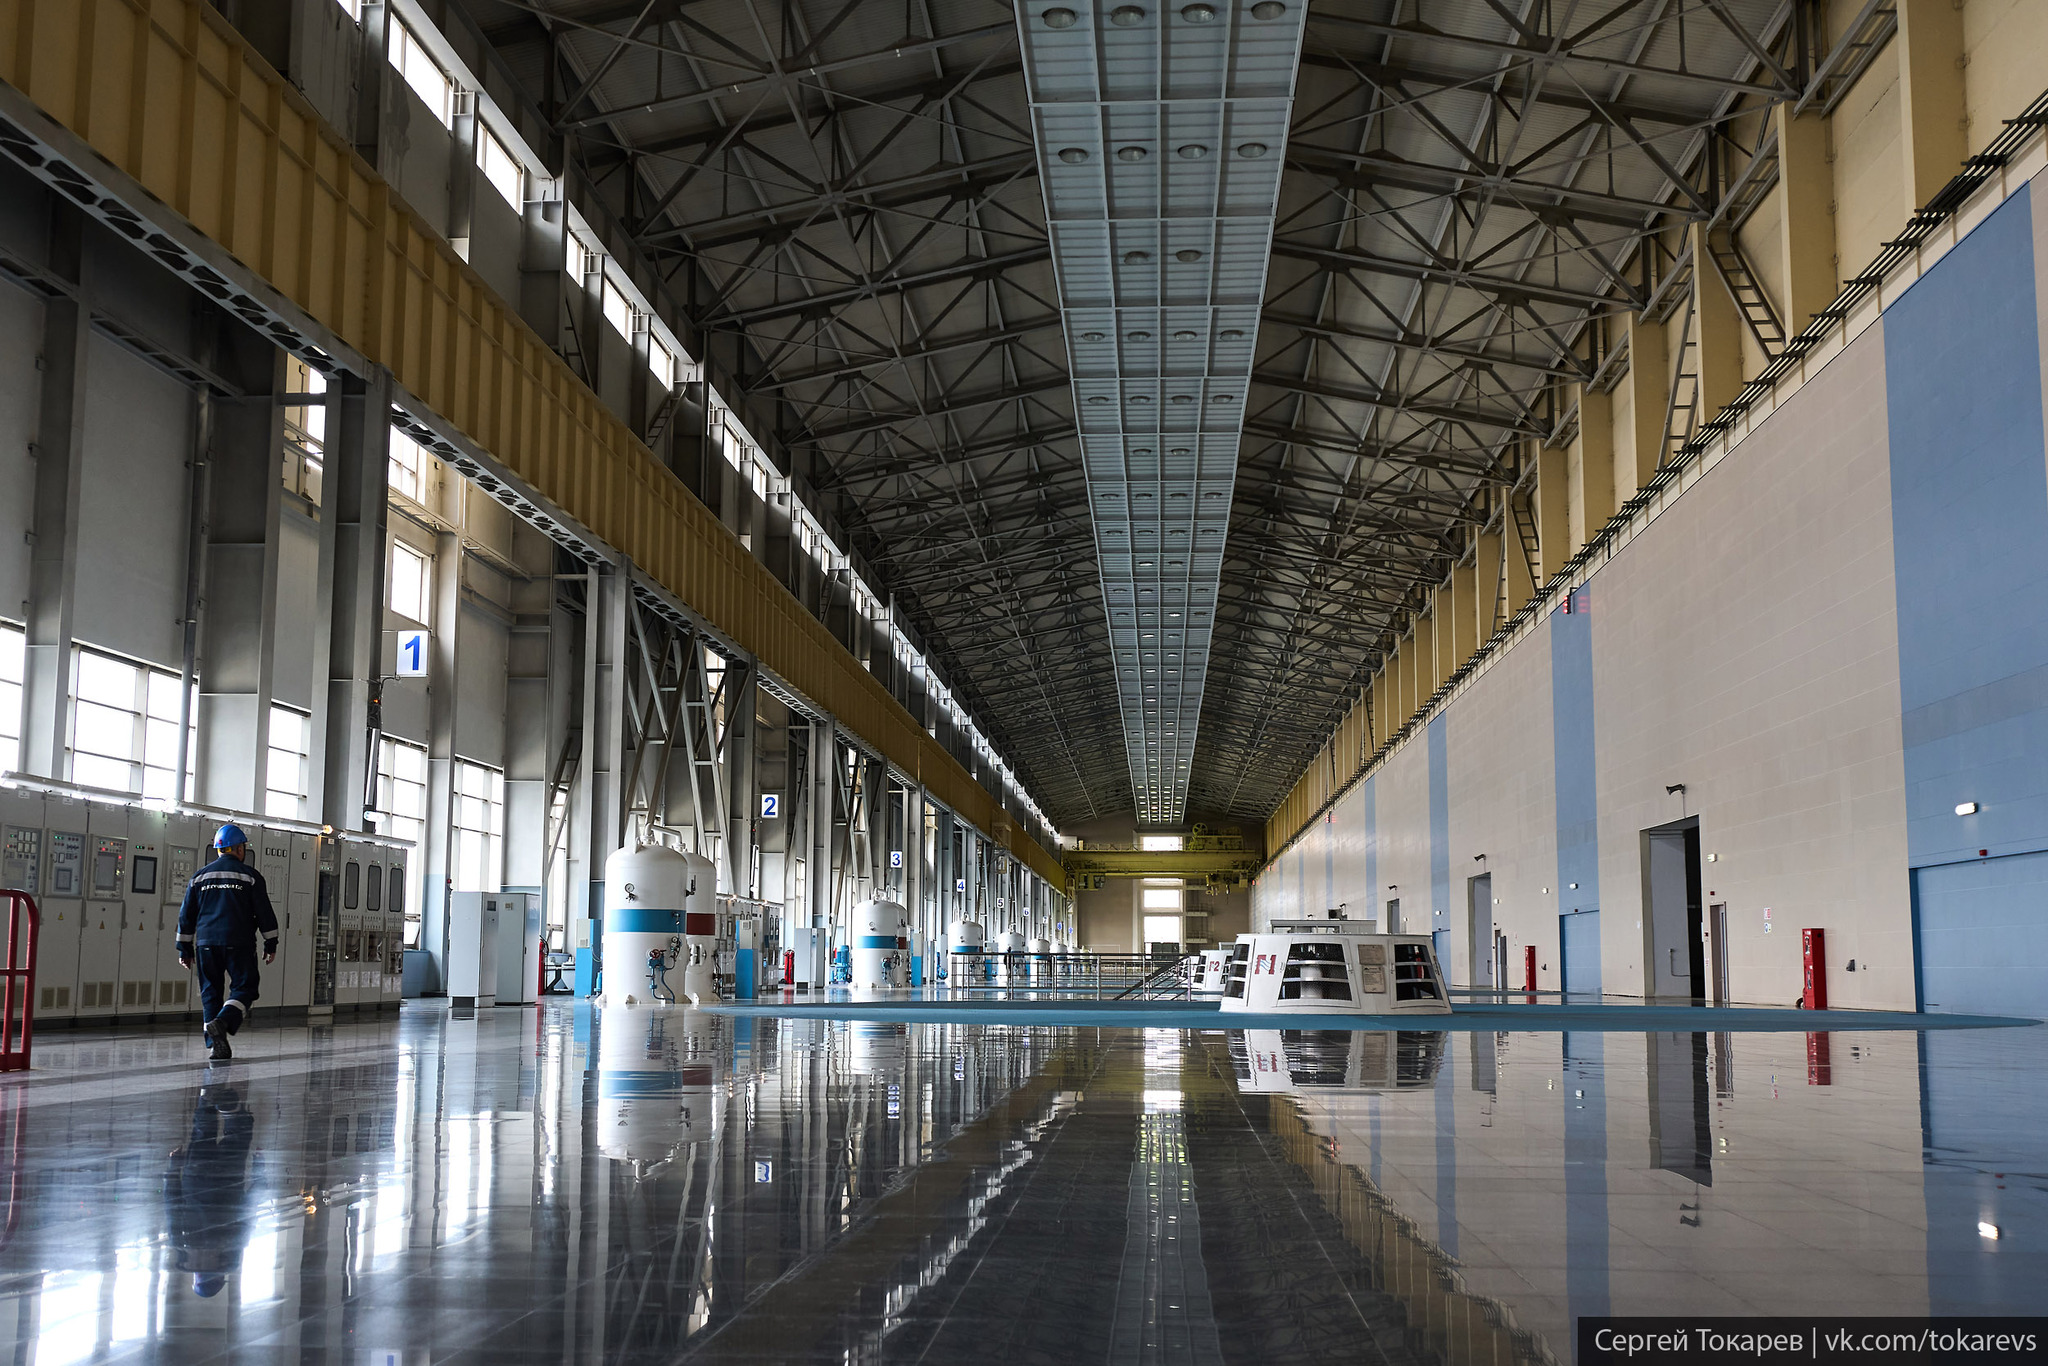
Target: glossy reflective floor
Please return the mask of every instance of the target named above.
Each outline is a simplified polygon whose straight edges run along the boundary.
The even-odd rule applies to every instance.
[[[1243,1033],[786,1021],[564,1004],[459,1018],[430,1004],[361,1023],[251,1028],[231,1066],[208,1068],[188,1034],[43,1035],[35,1077],[0,1082],[0,1136],[8,1198],[0,1263],[0,1361],[47,1366],[78,1362],[976,1362],[1204,1363],[1570,1361],[1572,1318],[1605,1313],[1878,1314],[2040,1312],[2048,1262],[2048,1029],[1878,1034]]]

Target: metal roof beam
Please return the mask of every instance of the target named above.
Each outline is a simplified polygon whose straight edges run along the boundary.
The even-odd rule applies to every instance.
[[[1601,55],[1575,47],[1569,34],[1542,32],[1543,46],[1537,47],[1520,42],[1445,31],[1418,20],[1398,24],[1351,13],[1313,10],[1308,21],[1377,37],[1412,40],[1427,49],[1468,51],[1541,68],[1568,64],[1649,79],[1688,83],[1726,93],[1746,94],[1769,100],[1797,98],[1803,91],[1787,77],[1767,84],[1678,67],[1664,67],[1645,62]],[[1591,43],[1608,42],[1610,35],[1595,34]]]
[[[1325,270],[1342,273],[1359,270],[1415,281],[1471,289],[1491,296],[1508,306],[1542,302],[1578,310],[1602,310],[1625,302],[1605,293],[1494,275],[1455,266],[1403,261],[1348,249],[1327,248],[1276,238],[1272,248],[1274,255],[1307,262]]]
[[[958,201],[974,198],[1019,179],[1036,176],[1036,157],[1027,151],[961,164],[938,164],[906,176],[874,184],[829,185],[812,188],[813,199],[677,226],[667,226],[644,233],[639,240],[650,245],[683,238],[693,250],[704,251],[739,243],[785,236],[822,221],[835,221],[832,216],[836,209],[871,212],[901,208],[942,197]]]
[[[1387,391],[1375,391],[1261,370],[1253,372],[1252,381],[1269,387],[1314,398],[1359,404],[1388,412],[1479,426],[1524,435],[1549,436],[1549,424],[1539,423],[1521,414],[1498,412],[1462,404],[1435,401]]]
[[[864,435],[902,424],[936,420],[950,416],[1017,401],[1048,392],[1070,390],[1072,381],[1063,373],[1046,379],[1015,385],[999,390],[943,399],[935,406],[913,410],[874,413],[864,418],[837,426],[787,438],[785,444],[791,446],[817,445]]]
[[[1593,367],[1574,356],[1537,358],[1500,353],[1478,345],[1449,342],[1416,334],[1337,323],[1319,323],[1306,316],[1289,314],[1270,309],[1262,313],[1262,323],[1274,323],[1323,341],[1355,341],[1382,345],[1462,366],[1481,368],[1508,367],[1532,371],[1552,378],[1584,380],[1591,377]]]
[[[1563,212],[1578,220],[1597,223],[1641,233],[1646,218],[1705,221],[1708,212],[1661,202],[1527,179],[1493,168],[1466,170],[1406,160],[1386,153],[1344,152],[1309,145],[1290,149],[1287,165],[1355,190],[1381,185],[1437,196],[1489,191],[1507,203],[1537,214]]]
[[[912,350],[848,360],[844,363],[767,379],[752,387],[748,392],[759,393],[777,392],[812,383],[830,384],[875,370],[898,365],[907,367],[959,351],[1015,341],[1036,333],[1058,329],[1062,323],[1060,316],[1052,314],[957,337],[931,340]]]
[[[730,311],[707,320],[706,327],[743,330],[770,321],[793,317],[822,318],[856,303],[895,296],[906,291],[966,279],[994,280],[1013,269],[1051,259],[1050,246],[1036,246],[1005,254],[966,258],[940,267],[879,278],[803,298]]]

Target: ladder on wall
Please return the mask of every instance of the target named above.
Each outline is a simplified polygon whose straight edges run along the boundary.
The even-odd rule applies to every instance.
[[[1516,544],[1522,554],[1532,589],[1540,589],[1542,585],[1540,541],[1533,511],[1526,496],[1509,495],[1507,505]],[[1502,560],[1500,613],[1497,620],[1507,622],[1513,614],[1510,609],[1507,564],[1505,555]]]
[[[1674,361],[1673,379],[1670,387],[1659,466],[1660,471],[1675,467],[1684,448],[1690,440],[1698,418],[1699,396],[1699,367],[1696,328],[1696,291],[1688,291],[1686,310],[1680,341]]]
[[[1781,320],[1742,254],[1728,225],[1720,222],[1703,235],[1716,271],[1763,352],[1767,363],[1783,353],[1787,339]]]
[[[681,387],[677,386],[668,391],[650,419],[643,437],[644,442],[651,447],[657,446],[680,405],[681,399]]]

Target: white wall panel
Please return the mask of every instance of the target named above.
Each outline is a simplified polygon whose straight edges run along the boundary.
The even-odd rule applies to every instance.
[[[18,289],[0,286],[0,615],[20,621],[25,615],[24,601],[29,595],[30,551],[28,540],[33,514],[35,465],[30,456],[40,405],[38,355],[44,322],[44,307],[41,301]]]
[[[192,439],[193,397],[185,386],[103,336],[93,336],[89,350],[74,634],[78,640],[173,669],[180,664],[188,487],[187,456]],[[252,489],[250,497],[261,499],[265,491]]]

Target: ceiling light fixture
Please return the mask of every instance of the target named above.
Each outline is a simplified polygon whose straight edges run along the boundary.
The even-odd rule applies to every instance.
[[[1134,250],[1124,253],[1122,260],[1123,264],[1130,266],[1142,265],[1150,261],[1151,257],[1150,253],[1142,250]]]
[[[1194,330],[1188,329],[1181,329],[1174,333],[1175,339],[1182,340],[1192,340],[1197,338],[1198,334]]]
[[[1265,144],[1253,141],[1240,144],[1237,150],[1240,157],[1247,159],[1257,159],[1262,157],[1266,154],[1267,148]]]
[[[1251,13],[1254,18],[1264,21],[1271,21],[1279,18],[1286,13],[1286,6],[1279,0],[1260,0],[1251,7]],[[1143,11],[1138,11],[1141,18]]]
[[[1070,164],[1079,164],[1086,163],[1089,159],[1090,154],[1087,150],[1079,147],[1067,147],[1059,151],[1058,156],[1061,161]]]
[[[1190,23],[1206,24],[1216,19],[1216,11],[1211,5],[1204,3],[1191,3],[1183,7],[1180,12],[1183,19]]]
[[[1048,28],[1057,29],[1071,28],[1077,21],[1077,15],[1073,9],[1062,7],[1054,7],[1045,11],[1041,19]]]
[[[1118,149],[1116,155],[1119,160],[1128,163],[1140,162],[1146,159],[1148,152],[1144,147],[1135,145],[1127,145]]]
[[[1146,12],[1143,8],[1133,5],[1118,6],[1111,13],[1111,23],[1121,27],[1133,27],[1143,22],[1146,17]]]
[[[1177,149],[1177,153],[1182,159],[1195,160],[1202,159],[1207,155],[1208,149],[1204,144],[1183,144]]]

